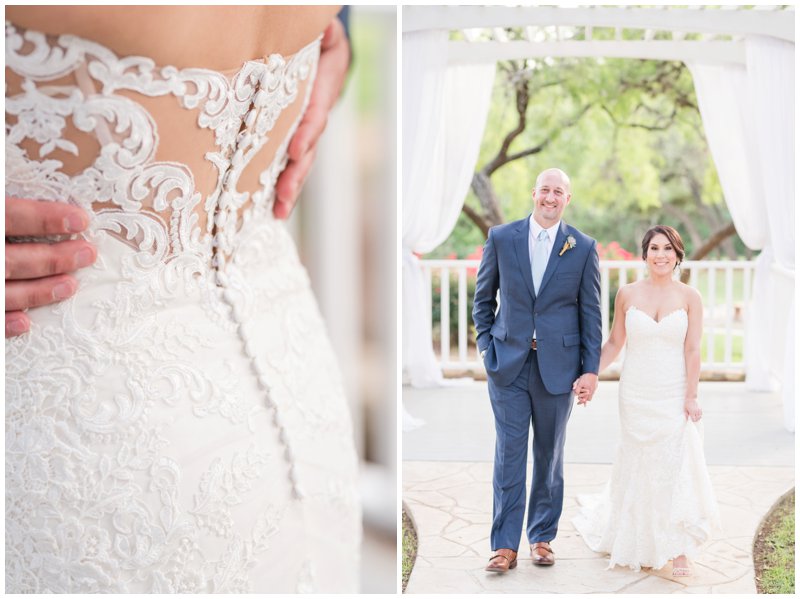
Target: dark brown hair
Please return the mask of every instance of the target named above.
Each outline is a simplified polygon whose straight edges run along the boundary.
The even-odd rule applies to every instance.
[[[677,257],[677,266],[683,261],[685,254],[684,244],[677,230],[669,226],[663,225],[655,225],[648,230],[645,234],[642,241],[642,258],[644,261],[647,257],[647,251],[650,243],[653,237],[659,234],[666,236],[676,253]]]

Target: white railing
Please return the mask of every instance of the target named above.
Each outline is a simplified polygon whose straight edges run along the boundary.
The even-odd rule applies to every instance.
[[[702,370],[744,373],[744,320],[751,293],[754,261],[686,261],[681,266],[682,271],[689,271],[689,284],[701,291],[704,303],[704,321]],[[434,345],[442,368],[471,370],[484,368],[477,352],[471,315],[471,302],[479,260],[421,260],[428,290],[426,310],[434,332]],[[601,260],[601,308],[603,340],[608,337],[615,290],[622,285],[645,277],[645,264],[639,260],[631,261]],[[457,331],[455,347],[451,347],[451,290],[453,286],[456,294]],[[434,307],[438,308],[438,322],[434,322]],[[622,355],[614,365],[621,362]]]

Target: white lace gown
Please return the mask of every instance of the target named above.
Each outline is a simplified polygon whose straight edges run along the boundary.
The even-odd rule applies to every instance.
[[[357,592],[361,513],[357,495],[357,462],[349,414],[336,362],[305,273],[286,228],[272,217],[273,186],[286,161],[286,147],[307,103],[319,55],[319,39],[289,57],[275,55],[248,62],[232,73],[158,66],[146,57],[119,57],[99,44],[69,35],[52,37],[6,24],[6,193],[12,196],[75,203],[92,214],[87,238],[98,247],[98,263],[77,273],[79,292],[61,304],[31,309],[31,333],[6,341],[6,592]]]
[[[688,316],[685,310],[675,311],[656,322],[646,313],[631,306],[625,316],[627,343],[625,357],[619,384],[619,404],[621,439],[610,479],[601,495],[578,497],[582,509],[572,522],[591,550],[610,555],[609,568],[619,565],[638,570],[642,567],[661,568],[671,559],[681,554],[694,558],[702,544],[719,528],[719,513],[704,458],[701,425],[685,418],[683,412],[686,381],[684,342],[688,325]]]

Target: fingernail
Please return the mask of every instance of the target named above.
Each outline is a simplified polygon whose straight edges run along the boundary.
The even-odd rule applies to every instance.
[[[80,268],[88,266],[93,263],[93,253],[91,249],[87,248],[84,248],[77,252],[75,258],[75,262],[76,268]]]
[[[14,336],[20,335],[26,332],[27,328],[26,324],[24,320],[19,318],[11,321],[6,324],[6,328],[7,334]]]
[[[84,218],[80,215],[76,214],[72,214],[64,219],[64,226],[67,232],[73,233],[82,232],[85,228],[85,223]]]
[[[55,300],[60,300],[65,299],[71,296],[73,292],[73,287],[70,283],[64,282],[57,285],[53,290],[53,296]]]

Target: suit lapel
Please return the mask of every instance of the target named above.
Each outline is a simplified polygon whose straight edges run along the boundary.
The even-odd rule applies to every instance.
[[[520,225],[516,230],[514,236],[514,244],[520,268],[522,272],[522,276],[525,281],[531,297],[535,299],[535,295],[532,277],[532,270],[530,261],[528,240],[529,236],[529,221],[527,218],[522,221]]]
[[[567,226],[562,220],[555,239],[555,240],[539,289],[539,296],[558,267],[561,257],[558,256],[567,238]]]

